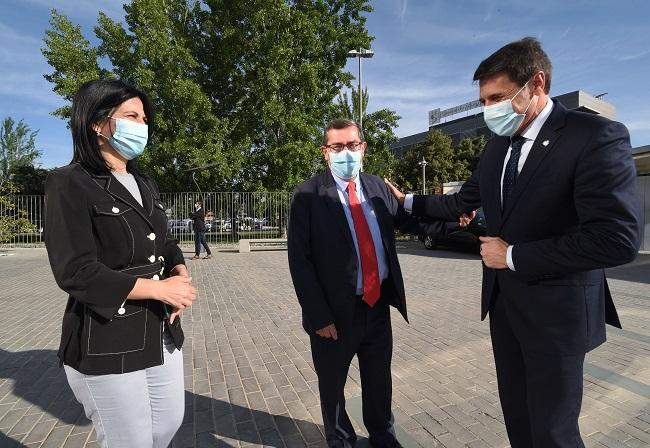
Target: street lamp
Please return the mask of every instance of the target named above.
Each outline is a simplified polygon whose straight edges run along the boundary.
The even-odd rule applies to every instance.
[[[422,156],[422,160],[417,163],[422,167],[423,185],[422,190],[422,194],[426,196],[426,166],[428,163],[424,158],[424,156]]]
[[[363,117],[362,119],[363,111],[363,105],[362,82],[362,65],[361,58],[372,58],[374,54],[372,50],[360,48],[358,49],[350,50],[347,54],[348,58],[358,57],[358,84],[359,106],[359,127],[363,130]]]

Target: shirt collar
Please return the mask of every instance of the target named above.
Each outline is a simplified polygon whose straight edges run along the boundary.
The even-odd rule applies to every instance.
[[[527,127],[521,135],[523,137],[528,140],[532,140],[534,141],[537,137],[542,127],[545,123],[549,116],[554,106],[553,100],[548,97],[547,103],[539,114]]]
[[[340,178],[330,171],[331,174],[335,181],[338,188],[344,192],[347,192],[349,181],[344,180]],[[356,189],[357,193],[359,191],[360,183],[360,175],[357,175],[353,180],[356,185]]]

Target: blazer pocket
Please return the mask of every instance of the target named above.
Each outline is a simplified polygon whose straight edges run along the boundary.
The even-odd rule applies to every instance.
[[[591,276],[587,275],[583,273],[579,273],[575,274],[571,274],[562,276],[545,278],[544,278],[528,283],[532,285],[537,284],[547,286],[586,286],[593,285],[597,284],[596,280]]]
[[[106,216],[120,216],[133,209],[125,204],[114,202],[110,202],[106,202],[96,203],[92,205],[94,211],[97,215]]]
[[[137,225],[139,219],[135,219],[136,214],[131,207],[124,203],[111,201],[109,202],[100,202],[92,204],[92,219],[95,232],[95,237],[99,253],[117,251],[125,257],[129,257],[124,260],[128,264],[132,264],[135,258],[136,235],[138,234]]]
[[[107,322],[97,316],[90,308],[86,307],[85,316],[85,334],[86,352],[88,356],[99,355],[110,355],[123,354],[143,350],[146,343],[146,329],[148,317],[147,300],[137,301],[131,300],[124,304],[125,314],[115,314],[111,320]]]

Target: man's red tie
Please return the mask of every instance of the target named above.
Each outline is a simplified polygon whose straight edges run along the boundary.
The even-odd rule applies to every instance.
[[[369,306],[373,307],[380,297],[380,283],[377,258],[374,244],[371,232],[364,214],[356,192],[356,185],[354,181],[350,181],[348,185],[348,190],[350,209],[352,216],[362,265],[363,285],[364,292],[363,299]]]

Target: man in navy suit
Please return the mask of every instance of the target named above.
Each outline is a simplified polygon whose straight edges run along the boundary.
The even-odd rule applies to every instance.
[[[620,327],[603,268],[631,262],[636,256],[640,242],[640,215],[636,191],[635,169],[627,130],[623,125],[597,115],[569,110],[550,99],[551,63],[536,39],[525,38],[503,47],[481,62],[474,75],[479,84],[486,124],[497,135],[487,143],[478,167],[457,194],[448,196],[424,196],[406,197],[393,187],[393,192],[414,215],[453,219],[482,205],[489,235],[482,238],[481,252],[483,261],[482,320],[488,314],[501,403],[512,448],[584,447],[577,424],[582,398],[584,354],[605,342],[605,323]]]
[[[309,334],[314,365],[318,377],[322,413],[328,447],[354,447],[356,436],[345,409],[344,387],[351,361],[355,354],[358,358],[362,392],[363,418],[372,447],[400,447],[393,430],[391,373],[392,339],[389,305],[394,306],[407,319],[404,286],[396,251],[394,228],[418,234],[428,225],[416,221],[400,206],[382,179],[360,171],[366,144],[358,124],[349,120],[333,120],[325,130],[322,151],[329,169],[298,186],[292,199],[288,232],[288,254],[290,270],[296,293],[302,309],[304,330]]]

